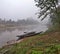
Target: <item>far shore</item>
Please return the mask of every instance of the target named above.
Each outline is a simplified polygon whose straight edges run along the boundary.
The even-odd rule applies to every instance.
[[[20,29],[28,27],[27,26],[31,27],[29,26],[35,26],[33,25],[26,25],[28,26],[24,25],[14,26],[1,26],[0,24],[0,30],[12,29]]]

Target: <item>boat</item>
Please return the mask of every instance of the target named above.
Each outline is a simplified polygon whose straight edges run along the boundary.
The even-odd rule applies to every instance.
[[[41,31],[42,32],[37,32],[37,34],[34,30],[34,32],[27,32],[29,33],[26,32],[22,35],[17,35],[18,39],[16,40],[24,39],[22,38],[30,37],[35,35],[40,34],[43,32]]]

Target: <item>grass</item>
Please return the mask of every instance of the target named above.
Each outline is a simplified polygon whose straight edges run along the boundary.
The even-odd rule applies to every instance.
[[[16,43],[16,44],[3,47],[0,49],[0,54],[4,53],[5,54],[60,54],[60,32],[53,32],[47,33],[47,32],[43,34],[39,34],[35,36],[31,37],[24,38],[23,41],[19,42],[21,43]]]

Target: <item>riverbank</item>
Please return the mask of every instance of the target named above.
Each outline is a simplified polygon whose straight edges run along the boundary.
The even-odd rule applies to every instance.
[[[1,47],[3,47],[11,45],[16,44],[20,42],[25,38],[26,38],[38,35],[39,34],[43,34],[43,31],[39,32],[36,33],[35,31],[33,32],[27,32],[29,33],[25,32],[25,34],[15,36],[19,38],[16,40],[11,40],[6,42],[4,46]]]
[[[21,39],[17,41],[15,40],[13,40],[6,42],[6,44],[0,48],[4,47],[16,44],[21,42],[22,41],[24,40],[22,39]]]
[[[5,52],[5,54],[35,54],[33,53],[38,54],[36,53],[41,54],[45,52],[46,54],[51,53],[49,54],[53,53],[56,54],[56,53],[60,54],[60,31],[55,32],[57,31],[53,32],[48,32],[50,33],[45,32],[44,34],[39,34],[35,36],[25,38],[21,41],[12,45],[7,46],[0,49],[1,54],[3,52]],[[7,50],[7,51],[6,52],[6,50]]]
[[[41,25],[41,24],[34,24],[34,25],[4,26],[4,25],[1,26],[0,24],[0,30],[9,30],[10,29],[14,30],[14,29],[19,29],[19,30],[22,30],[22,29],[32,29],[33,30],[34,28],[39,28],[39,30],[45,30],[46,31],[48,29],[46,25],[43,25],[43,24]],[[40,28],[42,28],[40,29]],[[38,26],[38,27],[37,27]],[[43,29],[42,29],[43,28]]]
[[[36,25],[27,25],[29,26],[25,26],[21,27],[23,26],[19,27],[16,27],[16,30],[13,26],[13,29],[12,27],[4,29],[1,29],[0,32],[0,47],[4,46],[6,42],[13,40],[17,40],[18,37],[15,36],[24,34],[24,32],[28,32],[26,33],[33,31],[39,32],[42,31],[46,31],[47,29],[47,27],[46,26]]]

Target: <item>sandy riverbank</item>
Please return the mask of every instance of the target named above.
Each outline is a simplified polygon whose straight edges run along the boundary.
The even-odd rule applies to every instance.
[[[24,39],[21,39],[17,41],[15,40],[7,41],[5,45],[0,48],[12,45],[18,43],[19,43]]]

